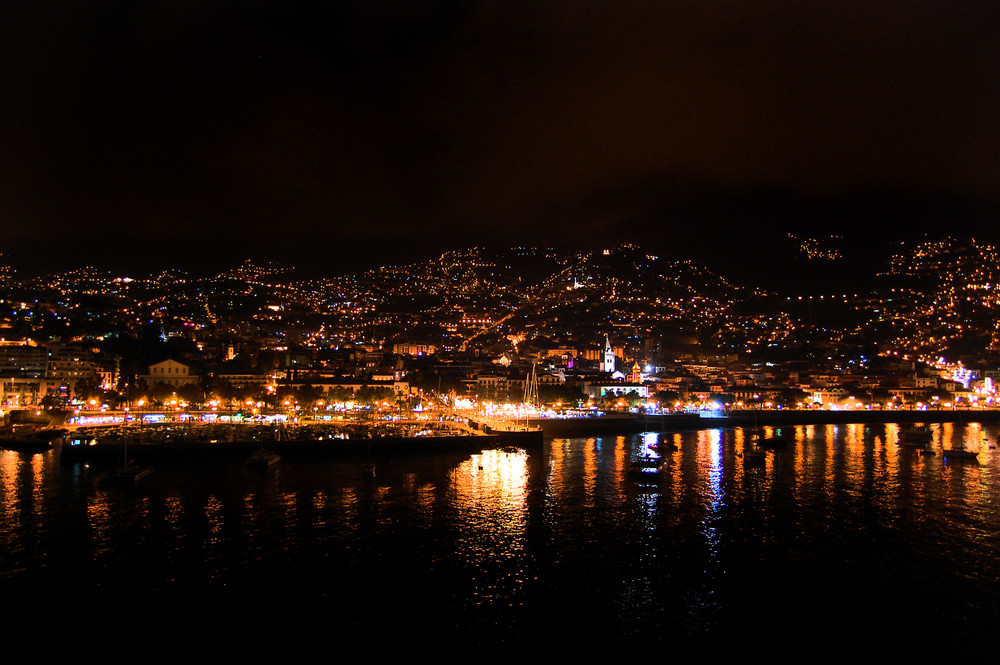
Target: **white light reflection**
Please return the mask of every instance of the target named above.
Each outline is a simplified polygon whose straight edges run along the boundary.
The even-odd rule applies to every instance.
[[[699,467],[705,473],[699,479],[699,493],[706,511],[700,525],[701,534],[705,544],[705,586],[701,593],[700,603],[703,610],[717,607],[717,602],[714,597],[719,585],[721,576],[720,549],[721,537],[717,525],[720,519],[720,512],[724,505],[724,493],[722,487],[721,441],[721,429],[701,430],[698,434],[698,455]]]
[[[699,483],[700,492],[706,511],[705,516],[701,523],[701,531],[709,550],[709,556],[714,560],[718,555],[719,535],[715,526],[719,517],[719,513],[724,504],[724,493],[722,487],[721,443],[721,430],[703,430],[698,433],[698,443],[700,466],[704,470],[704,474]]]
[[[715,516],[723,504],[721,449],[721,430],[717,429],[699,431],[699,448],[706,447],[708,460],[707,471],[707,490],[705,494],[709,511],[709,516]]]
[[[645,517],[643,531],[649,533],[655,532],[656,522],[652,517],[654,515],[659,492],[658,488],[651,486],[640,487],[642,491],[636,492],[636,499],[643,508],[642,513]],[[642,445],[638,453],[639,458],[647,458],[663,459],[657,449],[659,435],[654,432],[644,432],[642,436]]]
[[[643,444],[643,448],[641,454],[644,456],[654,456],[657,454],[656,447],[659,436],[657,432],[646,432],[642,434]]]

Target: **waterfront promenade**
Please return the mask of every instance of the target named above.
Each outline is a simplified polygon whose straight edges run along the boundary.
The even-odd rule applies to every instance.
[[[607,428],[609,432],[643,431],[664,428],[705,428],[762,425],[805,425],[855,423],[877,423],[1000,422],[1000,409],[861,409],[839,410],[815,409],[731,409],[714,411],[684,411],[653,413],[612,411],[566,414],[516,419],[485,415],[472,411],[457,411],[442,418],[398,419],[390,421],[336,420],[304,419],[298,422],[272,416],[239,422],[231,425],[217,414],[194,411],[180,413],[147,411],[140,416],[134,413],[97,411],[91,412],[83,411],[51,424],[57,427],[65,421],[68,427],[120,427],[127,414],[131,428],[138,425],[140,418],[147,426],[187,424],[191,427],[209,425],[219,428],[238,428],[283,423],[286,428],[316,426],[328,428],[358,426],[374,429],[381,425],[428,427],[446,427],[452,431],[470,433],[522,431],[541,428],[548,432],[564,427],[585,427],[593,430]]]

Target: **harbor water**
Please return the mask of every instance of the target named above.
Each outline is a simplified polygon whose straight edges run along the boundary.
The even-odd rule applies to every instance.
[[[95,462],[63,461],[57,448],[39,455],[0,450],[0,612],[8,637],[28,638],[46,653],[86,651],[108,643],[155,652],[197,649],[304,657],[320,648],[325,659],[351,654],[472,657],[526,654],[652,656],[682,662],[744,660],[751,654],[782,662],[883,654],[890,658],[992,654],[1000,621],[1000,458],[995,425],[935,424],[929,452],[901,445],[898,425],[797,425],[786,447],[768,451],[760,467],[748,465],[749,436],[740,428],[547,440],[542,448],[388,453],[360,464],[356,458],[286,459],[262,472],[228,460],[166,459],[134,489],[103,489],[94,481],[103,468]],[[632,460],[658,454],[664,463],[656,477],[637,480],[628,472]],[[978,460],[949,459],[942,453],[961,443],[980,452]]]

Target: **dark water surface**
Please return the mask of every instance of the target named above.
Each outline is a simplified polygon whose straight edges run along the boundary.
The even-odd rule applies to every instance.
[[[161,465],[133,491],[97,488],[98,464],[60,463],[58,450],[35,456],[0,450],[0,629],[51,654],[115,645],[164,653],[210,648],[217,654],[272,654],[296,658],[321,650],[325,659],[350,655],[361,645],[365,657],[399,655],[487,659],[507,654],[651,656],[685,662],[766,658],[783,662],[863,657],[991,656],[1000,644],[1000,453],[979,441],[998,434],[977,424],[935,426],[934,456],[898,446],[896,425],[852,425],[797,427],[791,447],[768,454],[764,468],[744,468],[744,435],[740,429],[549,441],[538,451],[390,455],[377,460],[375,478],[365,478],[357,460],[284,460],[264,475],[235,462],[202,463],[188,459]],[[629,462],[660,440],[678,445],[656,483],[636,483],[627,473]],[[960,440],[982,449],[979,463],[945,460],[941,452]]]

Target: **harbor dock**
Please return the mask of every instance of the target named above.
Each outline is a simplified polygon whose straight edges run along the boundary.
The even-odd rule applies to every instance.
[[[446,427],[408,431],[404,428],[353,427],[349,433],[337,427],[311,426],[307,427],[202,425],[194,427],[173,424],[123,430],[119,428],[82,428],[67,434],[59,445],[61,458],[67,462],[115,459],[126,445],[129,459],[150,460],[191,456],[202,458],[243,458],[260,449],[288,458],[382,453],[417,453],[429,451],[478,450],[507,446],[526,448],[542,445],[542,431],[536,429],[486,432],[460,423],[449,423]]]

